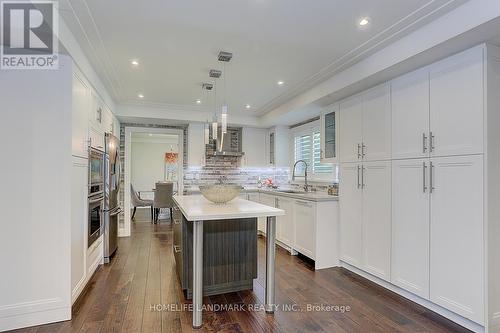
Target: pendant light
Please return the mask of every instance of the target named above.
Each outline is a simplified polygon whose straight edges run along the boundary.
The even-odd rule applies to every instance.
[[[210,133],[209,122],[207,118],[207,121],[204,126],[204,141],[205,145],[209,144],[210,137]]]
[[[215,141],[217,141],[217,136],[218,136],[217,132],[218,128],[217,116],[216,111],[217,113],[217,101],[216,86],[216,82],[215,80],[214,87],[214,115],[212,125],[212,139]]]
[[[227,74],[225,66],[225,61],[223,67],[224,91],[223,104],[221,110],[221,130],[222,134],[228,133],[227,132],[227,115],[228,107],[226,101],[226,74]]]

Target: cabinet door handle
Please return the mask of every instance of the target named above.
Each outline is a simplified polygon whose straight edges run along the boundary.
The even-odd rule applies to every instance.
[[[359,189],[361,187],[360,180],[360,167],[358,164],[357,169],[357,188]]]
[[[433,162],[430,162],[430,193],[433,193],[434,189],[435,191],[434,182],[434,174],[433,176],[434,170],[434,166]]]
[[[424,132],[422,135],[423,152],[425,154],[427,151],[427,140],[428,138]]]
[[[431,130],[430,135],[430,152],[433,152],[435,149],[435,136],[433,132]]]
[[[359,142],[357,145],[357,155],[359,160],[361,157],[361,151],[360,153],[361,148],[361,144]]]
[[[363,142],[361,148],[362,156],[364,158],[366,154],[365,152],[366,146]]]
[[[174,249],[175,253],[180,253],[181,251],[180,246],[174,245]]]
[[[364,172],[365,168],[363,165],[361,168],[361,188],[364,189],[365,187],[364,176]]]
[[[425,162],[423,162],[423,193],[426,193],[427,189],[426,182],[426,178],[427,166]]]

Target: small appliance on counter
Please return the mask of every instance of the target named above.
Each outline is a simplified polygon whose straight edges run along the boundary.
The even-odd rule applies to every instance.
[[[121,169],[119,139],[109,133],[105,133],[105,140],[104,165],[104,210],[103,208],[104,221],[103,225],[104,231],[104,262],[109,263],[110,259],[117,249],[118,235],[118,215],[123,211],[118,204],[118,195],[120,184]]]

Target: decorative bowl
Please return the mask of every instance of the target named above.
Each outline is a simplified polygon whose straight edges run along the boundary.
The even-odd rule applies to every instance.
[[[230,184],[215,184],[213,185],[200,185],[199,187],[202,195],[208,200],[214,203],[219,204],[223,204],[228,202],[238,196],[242,189],[242,185]]]

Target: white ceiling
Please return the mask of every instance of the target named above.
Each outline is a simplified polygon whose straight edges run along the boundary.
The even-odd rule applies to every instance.
[[[181,110],[206,110],[213,107],[213,91],[209,102],[201,89],[201,82],[210,82],[207,71],[211,68],[223,69],[216,56],[220,50],[234,52],[234,59],[226,66],[227,78],[227,101],[230,111],[245,114],[259,115],[269,111],[342,69],[366,57],[382,47],[454,8],[466,0],[360,0],[356,1],[336,0],[214,0],[207,1],[185,0],[152,0],[148,1],[116,0],[60,0],[61,15],[79,43],[117,104],[137,104],[175,108]],[[357,24],[360,17],[370,17],[370,26],[361,30]],[[222,103],[223,83],[219,78],[217,93],[218,103]],[[131,66],[131,59],[137,59],[140,64],[136,69]],[[137,98],[139,92],[145,95],[143,101]],[[202,105],[196,105],[196,99],[203,99]],[[286,83],[281,86],[276,85],[279,79]],[[245,103],[252,106],[249,110],[245,109]]]

